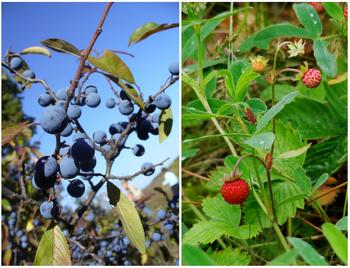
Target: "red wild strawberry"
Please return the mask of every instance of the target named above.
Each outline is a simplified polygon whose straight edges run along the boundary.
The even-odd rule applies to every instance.
[[[348,5],[345,5],[343,9],[343,13],[345,18],[348,19]]]
[[[322,13],[324,10],[324,8],[321,2],[309,2],[308,4],[312,6],[313,6],[313,7],[318,13]]]
[[[317,87],[320,83],[322,79],[322,77],[320,71],[316,69],[312,68],[309,68],[304,74],[302,78],[302,81],[305,86],[309,88],[313,88]]]
[[[221,193],[226,202],[230,204],[239,204],[243,203],[248,196],[249,192],[249,185],[244,180],[239,178],[231,181],[225,181],[221,189]]]

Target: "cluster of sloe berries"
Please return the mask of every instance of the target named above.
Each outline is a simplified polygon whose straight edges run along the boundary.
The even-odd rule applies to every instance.
[[[15,70],[19,70],[23,67],[24,63],[22,59],[20,57],[16,56],[15,56],[10,59],[10,68]],[[22,74],[23,76],[29,78],[29,79],[33,79],[35,78],[35,74],[32,70],[28,69],[26,70],[24,70]]]
[[[105,103],[107,108],[112,109],[117,106],[120,113],[128,118],[127,120],[111,124],[109,128],[109,138],[105,131],[101,130],[94,131],[91,139],[82,129],[78,121],[82,113],[81,109],[84,105],[93,108],[100,106],[101,98],[95,85],[89,85],[70,98],[69,88],[65,88],[52,92],[47,92],[39,96],[38,103],[44,108],[39,120],[41,128],[47,133],[55,136],[60,142],[53,155],[40,157],[35,165],[34,174],[32,181],[34,187],[41,190],[48,190],[54,186],[59,177],[70,181],[67,190],[68,194],[75,198],[81,197],[85,191],[85,185],[83,180],[91,180],[94,175],[94,169],[96,165],[95,150],[100,151],[106,160],[114,160],[123,149],[131,149],[135,156],[140,157],[145,153],[145,148],[140,144],[131,147],[125,146],[128,136],[135,131],[139,140],[147,140],[150,134],[159,135],[160,113],[154,113],[157,109],[162,111],[171,107],[171,98],[163,92],[158,93],[155,97],[150,96],[143,110],[134,111],[135,104],[126,91],[122,90],[116,95],[117,99],[109,98]],[[58,204],[53,199],[42,203],[40,209],[41,215],[45,218],[52,218],[59,214]],[[146,176],[151,176],[155,171],[154,164],[147,162],[141,166],[142,173]],[[170,65],[169,70],[173,79],[179,75],[178,63]],[[67,141],[60,141],[60,138],[66,138],[72,136],[72,143],[68,145]],[[132,85],[127,85],[131,89]]]

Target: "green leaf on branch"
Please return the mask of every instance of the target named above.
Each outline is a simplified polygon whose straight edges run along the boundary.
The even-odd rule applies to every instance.
[[[178,23],[168,24],[159,24],[152,22],[148,22],[150,23],[146,23],[135,30],[132,34],[129,40],[129,46],[133,44],[135,44],[147,38],[151,35],[162,31],[174,28],[179,26],[179,24]]]
[[[133,76],[129,68],[116,54],[109,50],[105,50],[102,56],[98,58],[90,56],[88,57],[88,61],[93,65],[99,69],[125,81],[131,83],[135,83],[134,77]]]
[[[53,38],[49,39],[48,39],[41,41],[41,45],[42,44],[47,47],[50,48],[55,51],[63,53],[67,53],[72,55],[80,57],[81,56],[81,52],[73,45],[61,39]]]
[[[334,225],[329,223],[326,223],[322,225],[322,227],[323,233],[326,238],[331,246],[335,253],[343,263],[347,265],[348,261],[348,243],[347,239],[343,233]]]
[[[307,264],[315,266],[321,266],[328,265],[323,256],[320,255],[311,245],[299,238],[293,237],[288,237],[288,241],[292,244],[294,248],[303,259],[304,259]]]
[[[263,129],[277,114],[283,110],[285,106],[293,101],[299,94],[299,92],[292,92],[282,98],[281,101],[280,101],[269,109],[262,117],[258,122],[257,124],[256,133]]]
[[[167,109],[162,111],[160,115],[159,124],[159,142],[161,143],[170,135],[173,123],[173,117],[171,108],[169,108]]]
[[[69,248],[66,240],[64,235],[58,225],[57,225],[52,228],[47,230],[43,235],[39,243],[38,249],[37,249],[33,265],[59,266],[71,265],[71,258]]]
[[[51,54],[49,50],[43,47],[36,46],[32,46],[22,50],[22,51],[19,53],[23,55],[26,54],[35,54],[44,55],[50,57],[51,57]]]
[[[328,43],[327,41],[318,39],[314,41],[313,45],[314,55],[316,59],[317,63],[317,64],[325,74],[329,77],[334,78],[337,74],[337,60],[335,55],[329,52],[328,47]]]
[[[298,4],[294,4],[293,7],[294,10],[298,19],[303,26],[304,26],[306,30],[316,38],[321,35],[321,34],[323,30],[322,24],[317,12],[312,6],[306,3],[300,3]]]
[[[120,199],[120,196],[121,192],[119,188],[112,183],[108,181],[107,182],[107,193],[109,200],[110,205],[115,206],[116,206]]]
[[[138,251],[142,254],[146,253],[145,242],[145,235],[143,227],[138,213],[134,203],[128,199],[128,197],[122,192],[120,192],[120,196],[118,201],[114,209],[119,217],[122,223],[123,229],[125,233],[131,242],[132,245],[136,247]]]

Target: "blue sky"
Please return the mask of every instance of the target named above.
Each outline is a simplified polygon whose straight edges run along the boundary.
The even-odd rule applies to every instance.
[[[179,39],[178,28],[173,29],[156,34],[137,44],[128,48],[128,40],[133,31],[146,22],[167,23],[178,22],[178,3],[115,3],[112,7],[103,27],[103,31],[93,48],[101,53],[105,49],[126,51],[136,56],[132,58],[124,55],[119,55],[128,65],[145,96],[155,93],[168,77],[168,64],[179,59]],[[9,47],[13,51],[18,52],[27,47],[40,45],[40,41],[49,38],[61,38],[73,44],[80,49],[86,48],[94,32],[105,7],[106,3],[2,3],[2,56]],[[149,140],[142,142],[147,152],[141,157],[135,157],[130,150],[124,150],[116,160],[112,171],[113,175],[127,175],[139,170],[143,162],[150,162],[157,163],[168,157],[175,159],[179,154],[179,82],[166,91],[171,96],[174,121],[173,129],[168,139],[163,143],[159,145],[158,136],[151,136]],[[78,60],[73,56],[52,51],[52,58],[39,55],[24,55],[25,59],[38,78],[45,79],[53,90],[69,86],[69,82],[73,77],[78,65]],[[96,84],[102,101],[99,107],[95,108],[84,107],[82,111],[81,123],[90,135],[97,130],[104,130],[108,132],[109,125],[127,119],[118,112],[117,108],[111,110],[106,108],[104,104],[107,98],[112,97],[112,93],[105,79],[95,73],[87,84]],[[41,114],[42,109],[37,102],[38,96],[45,91],[38,83],[23,93],[23,105],[25,113],[36,118]],[[38,132],[34,139],[41,141],[41,151],[45,154],[51,154],[54,149],[54,136],[46,134],[38,126]],[[153,177],[140,176],[132,182],[139,187],[144,187],[151,181]],[[105,165],[102,157],[96,152],[98,163],[95,171],[104,172]],[[133,133],[126,142],[130,146],[140,143]],[[71,136],[66,139],[71,144]],[[158,167],[156,174],[160,171]]]

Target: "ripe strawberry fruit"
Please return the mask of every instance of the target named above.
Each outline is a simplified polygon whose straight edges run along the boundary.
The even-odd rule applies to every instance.
[[[348,19],[348,5],[345,5],[343,9],[343,13],[345,18]]]
[[[313,7],[318,13],[322,13],[324,10],[324,8],[321,2],[309,2],[308,4],[312,6],[313,6]]]
[[[312,68],[309,68],[304,74],[301,80],[305,86],[309,88],[313,88],[317,87],[320,83],[322,79],[322,77],[320,71],[316,69]]]
[[[243,203],[248,196],[249,192],[249,186],[244,180],[239,178],[231,181],[226,181],[223,185],[221,189],[221,193],[224,199],[224,200],[230,204],[239,204]]]

